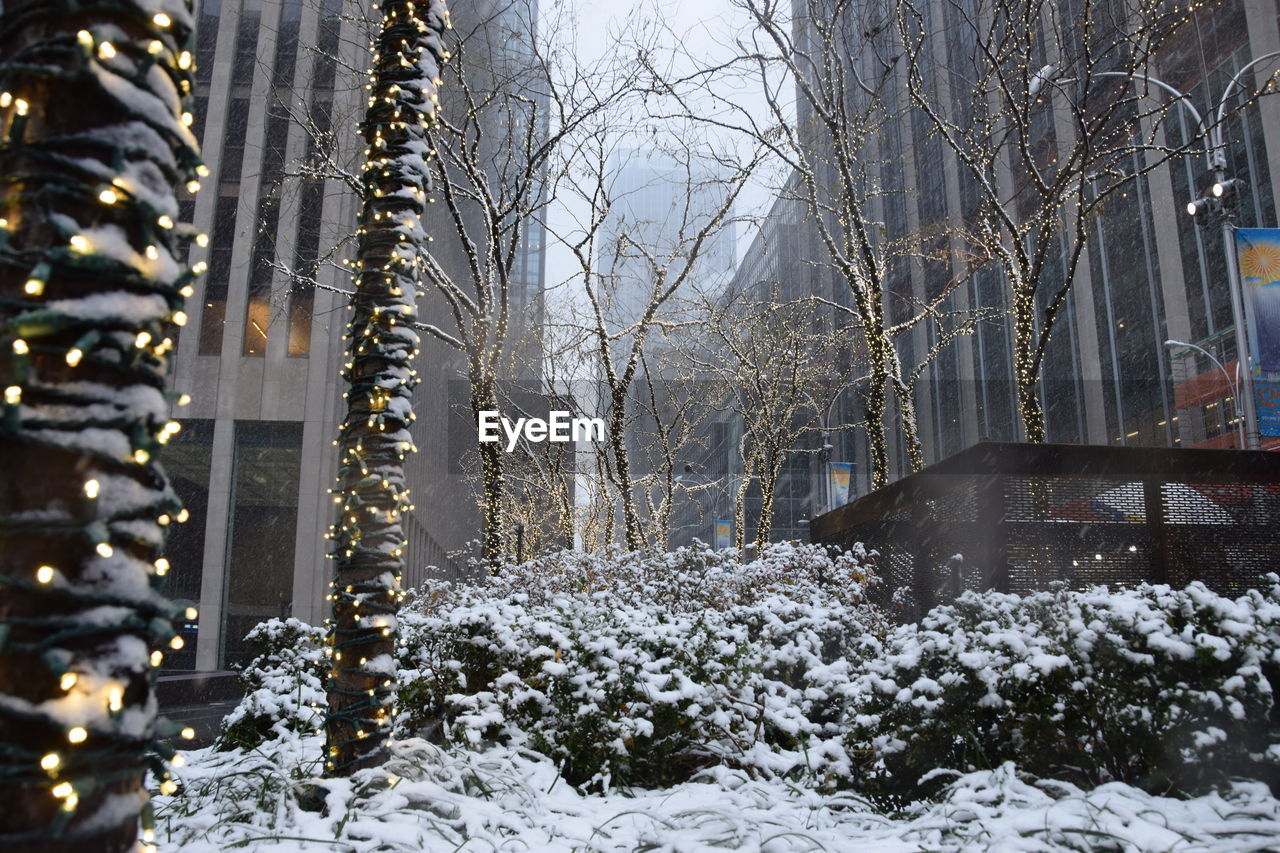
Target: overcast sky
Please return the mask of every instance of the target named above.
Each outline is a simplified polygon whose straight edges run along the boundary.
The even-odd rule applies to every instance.
[[[662,15],[682,50],[698,61],[709,61],[729,55],[724,45],[731,42],[733,36],[748,29],[749,17],[729,0],[698,0],[694,2],[671,0],[540,0],[540,16],[543,21],[554,19],[558,8],[571,12],[577,21],[579,58],[585,65],[604,56],[617,45],[617,34],[624,31],[638,19]],[[547,283],[552,286],[572,275],[575,265],[568,251],[549,240],[547,264]],[[771,204],[770,192],[763,185],[754,185],[745,190],[738,211],[762,212]],[[748,228],[738,227],[739,256],[745,251],[752,235]],[[569,212],[561,211],[558,217],[555,210],[549,211],[553,227],[558,229],[568,222]]]

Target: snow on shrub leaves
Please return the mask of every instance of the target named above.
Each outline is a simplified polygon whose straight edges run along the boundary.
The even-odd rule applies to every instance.
[[[246,694],[239,704],[223,721],[217,744],[220,749],[252,748],[267,740],[273,740],[287,732],[303,734],[319,730],[323,724],[323,716],[327,701],[324,689],[324,631],[294,618],[272,619],[255,626],[245,638],[256,657],[239,675]]]
[[[893,629],[863,595],[870,578],[865,553],[832,557],[816,546],[780,544],[755,553],[684,548],[668,554],[549,555],[474,585],[431,584],[417,591],[401,613],[399,737],[422,735],[453,748],[482,750],[497,744],[547,755],[569,783],[589,788],[661,787],[703,777],[705,768],[722,767],[826,791],[855,788],[894,806],[938,794],[957,775],[1014,766],[1033,777],[1058,779],[1087,788],[1118,780],[1155,793],[1197,793],[1239,776],[1271,780],[1280,757],[1273,687],[1280,682],[1280,578],[1269,576],[1264,588],[1232,601],[1195,584],[1183,590],[1145,585],[1133,590],[1048,591],[1023,597],[973,592],[911,624]],[[324,705],[322,632],[295,620],[273,621],[254,630],[263,654],[244,672],[249,694],[224,727],[224,748],[317,730]]]
[[[685,548],[665,555],[617,554],[604,558],[566,552],[512,568],[481,586],[436,586],[423,591],[401,617],[406,669],[400,702],[409,731],[421,729],[444,742],[524,744],[554,759],[569,782],[607,788],[614,785],[664,785],[686,780],[701,768],[718,764],[747,767],[762,774],[809,778],[830,786],[846,786],[851,764],[842,743],[842,685],[862,643],[885,626],[862,596],[868,573],[860,554],[832,558],[818,546],[768,545],[752,560],[735,552]]]
[[[1275,739],[1273,689],[1280,662],[1280,579],[1270,575],[1265,589],[1230,601],[1195,582],[1182,591],[1148,584],[1132,590],[1071,592],[1061,588],[1022,597],[993,593],[965,594],[952,605],[934,609],[919,624],[900,627],[884,641],[881,652],[866,659],[848,693],[857,710],[849,729],[849,747],[869,750],[866,789],[902,802],[937,791],[950,776],[932,771],[943,767],[962,772],[995,768],[1008,761],[1034,776],[1072,781],[1090,787],[1116,779],[1156,793],[1203,791],[1233,775],[1267,776],[1266,753]]]

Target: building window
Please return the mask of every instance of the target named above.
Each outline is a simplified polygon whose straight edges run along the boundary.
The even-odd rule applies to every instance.
[[[164,594],[180,605],[199,606],[205,542],[205,521],[208,516],[209,487],[213,432],[213,420],[194,419],[183,421],[181,430],[171,441],[163,455],[164,467],[171,484],[189,515],[187,523],[170,523],[163,553],[170,563]],[[166,651],[164,661],[165,669],[194,669],[198,639],[197,620],[187,620],[181,629],[184,640],[183,649],[176,651]]]
[[[252,83],[256,62],[256,51],[259,32],[261,28],[261,11],[244,10],[240,19],[237,33],[232,70],[232,84],[238,86],[246,86]]]
[[[317,36],[316,57],[312,88],[319,90],[332,90],[334,86],[340,42],[341,26],[340,12],[342,4],[341,0],[325,0]]]
[[[196,29],[196,69],[195,76],[198,84],[207,84],[211,82],[220,15],[221,0],[205,0],[201,4],[201,13]]]
[[[214,228],[209,250],[208,275],[204,290],[204,305],[201,322],[199,355],[218,355],[221,351],[223,330],[226,318],[226,304],[232,259],[238,196],[219,196],[215,210]]]
[[[243,637],[264,619],[289,617],[292,606],[292,589],[302,434],[302,424],[294,422],[237,421],[235,425],[235,443],[232,478],[231,509],[227,534],[222,666],[247,663],[252,654]]]
[[[223,144],[220,169],[220,180],[224,183],[239,183],[243,161],[249,114],[249,99],[245,97],[233,99],[230,104]]]
[[[275,240],[279,216],[279,199],[267,196],[261,203],[258,216],[259,228],[252,253],[242,355],[264,357],[267,348],[270,317],[273,268],[276,247]]]
[[[318,275],[321,216],[325,195],[323,181],[313,181],[304,185],[301,192],[301,208],[297,233],[294,263],[295,279],[290,298],[288,356],[304,356],[309,353],[311,322],[314,305],[314,282]]]

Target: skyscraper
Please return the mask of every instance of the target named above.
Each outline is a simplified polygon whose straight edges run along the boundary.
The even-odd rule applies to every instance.
[[[1086,251],[1048,344],[1040,386],[1049,442],[1147,446],[1220,447],[1235,445],[1236,401],[1229,383],[1206,357],[1163,344],[1170,339],[1195,343],[1216,354],[1231,373],[1237,357],[1220,229],[1200,224],[1185,212],[1186,203],[1206,192],[1201,142],[1191,152],[1147,172],[1141,152],[1123,167],[1131,177],[1093,221]],[[914,392],[926,462],[937,461],[981,440],[1019,440],[1007,285],[995,263],[968,263],[960,252],[949,252],[934,259],[901,264],[891,271],[892,289],[922,302],[959,280],[940,308],[948,312],[987,311],[989,316],[930,363]],[[867,153],[882,192],[875,215],[889,241],[971,220],[979,198],[970,177],[917,111],[903,108],[884,127]],[[1149,74],[1182,93],[1200,115],[1212,115],[1230,80],[1252,60],[1280,49],[1275,2],[1224,0],[1198,10],[1185,30],[1158,53]],[[1237,224],[1275,226],[1280,136],[1280,100],[1266,95],[1226,123],[1227,175],[1248,182],[1238,209]],[[932,27],[926,55],[928,90],[956,115],[966,115],[973,95],[956,82],[949,91],[940,83],[975,50],[964,22],[980,4],[923,0],[914,6]],[[869,490],[867,453],[858,431],[837,438],[836,458],[855,462],[854,489],[859,494]],[[871,71],[889,81],[883,94],[895,110],[908,104],[905,62],[878,62],[869,52]],[[1163,144],[1176,148],[1192,138],[1196,124],[1185,104],[1171,104],[1161,128]],[[936,342],[936,330],[922,323],[898,342],[900,356],[907,365]],[[1266,81],[1276,64],[1263,62],[1241,78],[1247,90]],[[895,477],[908,471],[901,442],[890,448]],[[881,57],[897,57],[892,25],[878,37],[885,42]],[[1051,280],[1063,267],[1064,252],[1051,254],[1044,273]],[[1055,144],[1053,122],[1044,122],[1041,143],[1049,153]],[[796,0],[792,7],[798,17],[823,0]],[[840,400],[846,407],[857,395],[850,392]],[[1060,4],[1066,16],[1074,6],[1065,0]],[[858,13],[873,4],[853,4]]]
[[[356,127],[365,107],[364,74],[367,58],[369,3],[338,0],[206,0],[198,4],[196,122],[210,176],[199,193],[183,200],[183,218],[210,236],[206,246],[194,248],[189,260],[209,266],[179,337],[173,387],[192,396],[191,405],[175,412],[184,426],[162,461],[190,511],[190,521],[174,527],[167,551],[171,564],[170,595],[199,605],[199,621],[188,626],[185,648],[165,660],[170,669],[220,670],[247,658],[243,635],[263,618],[292,615],[317,624],[324,618],[329,569],[325,537],[334,509],[328,492],[337,468],[332,444],[340,421],[345,322],[350,281],[344,268],[361,205],[347,177],[359,174],[364,149]],[[407,525],[411,543],[406,582],[421,580],[427,562],[444,563],[443,543],[469,538],[455,516],[419,514]],[[536,303],[541,289],[541,234],[531,232],[520,264],[523,297]],[[456,366],[426,351],[418,366],[427,390],[439,390]],[[445,426],[423,417],[416,442],[425,449],[444,444]],[[410,487],[417,493],[440,472],[428,450],[424,466],[410,469]],[[453,13],[460,29],[482,11],[473,4]],[[440,394],[420,398],[420,408],[448,411]],[[465,506],[472,498],[462,490],[452,493],[453,505]],[[450,94],[447,86],[441,98],[447,111]]]

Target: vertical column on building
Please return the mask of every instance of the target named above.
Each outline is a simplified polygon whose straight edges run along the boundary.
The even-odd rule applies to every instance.
[[[1090,246],[1086,245],[1077,264],[1075,276],[1071,284],[1071,291],[1055,324],[1054,335],[1065,335],[1072,326],[1067,322],[1066,311],[1073,310],[1080,321],[1074,324],[1076,339],[1071,342],[1071,348],[1078,359],[1079,383],[1083,395],[1085,431],[1082,441],[1089,444],[1111,444],[1107,431],[1100,350],[1101,344],[1098,338],[1091,272]],[[1052,87],[1054,140],[1060,158],[1065,158],[1071,150],[1077,130],[1066,96],[1059,88]],[[1052,39],[1045,39],[1046,63],[1060,63],[1057,43]],[[1064,223],[1074,218],[1074,208],[1068,208],[1064,213]],[[1052,14],[1046,8],[1045,15]]]

